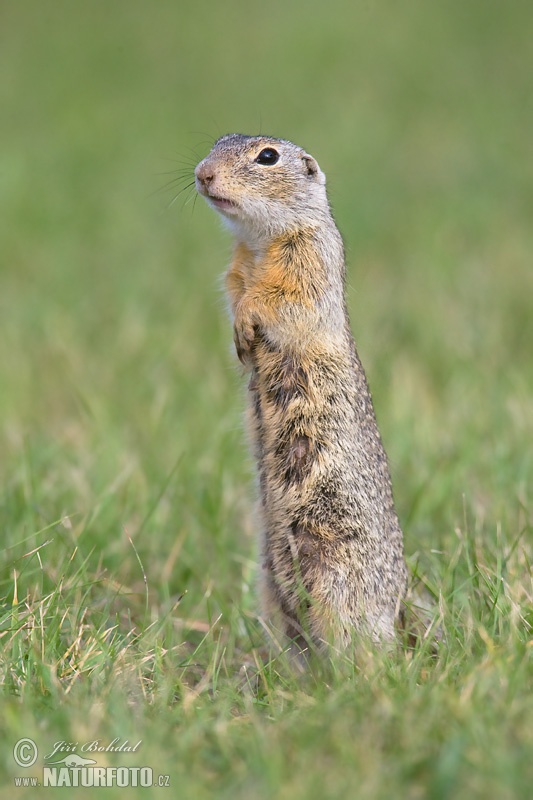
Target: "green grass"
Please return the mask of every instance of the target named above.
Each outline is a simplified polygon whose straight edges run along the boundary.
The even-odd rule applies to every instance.
[[[441,3],[341,2],[179,4],[168,2],[69,2],[4,4],[0,53],[0,518],[4,550],[0,568],[1,636],[0,766],[5,796],[33,797],[37,790],[14,788],[13,776],[42,774],[43,757],[59,741],[143,740],[137,754],[98,755],[98,765],[143,766],[170,777],[171,789],[137,790],[143,797],[224,798],[527,798],[533,781],[532,639],[533,397],[533,209],[531,3],[472,0]],[[253,473],[242,430],[243,390],[218,279],[230,255],[230,242],[211,211],[186,191],[170,206],[182,183],[157,191],[204,155],[216,136],[232,130],[272,133],[299,142],[315,155],[328,177],[330,196],[347,248],[351,322],[369,378],[389,458],[410,566],[432,590],[446,641],[435,658],[427,641],[417,648],[328,661],[304,677],[293,675],[281,654],[266,659],[256,605]],[[33,769],[17,768],[11,750],[22,736],[36,740],[41,754]],[[100,789],[101,796],[125,797],[126,789]]]

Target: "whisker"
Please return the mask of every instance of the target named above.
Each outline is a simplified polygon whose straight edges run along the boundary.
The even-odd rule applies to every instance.
[[[181,195],[186,191],[190,189],[194,186],[194,182],[192,182],[180,189],[178,193],[174,196],[170,202],[167,207],[167,209],[170,209]]]
[[[195,150],[189,147],[184,148],[197,160],[197,163],[202,158]]]
[[[194,159],[188,156],[186,158],[182,156],[183,157],[178,158],[165,156],[162,157],[162,160],[167,161],[188,167],[195,167],[199,160],[201,159],[195,155]]]
[[[189,172],[183,175],[172,178],[164,184],[164,188],[165,186],[169,186],[175,184],[184,183],[182,182],[187,181],[194,180],[194,176]]]
[[[172,170],[161,172],[155,173],[158,175],[189,174],[190,174],[190,170],[191,169],[187,168],[186,169],[176,170]]]
[[[212,135],[204,131],[190,131],[189,133],[192,135],[197,135],[205,137],[205,143],[209,144],[211,148],[213,146],[216,140]]]
[[[172,179],[164,184],[164,185],[156,189],[147,196],[151,197],[169,191],[173,190],[177,186],[187,180],[189,181],[188,185],[191,186],[195,183],[194,178],[192,181],[190,180],[191,176],[189,172],[188,174]]]
[[[198,196],[197,192],[192,193],[188,198],[187,197],[183,204],[183,209],[187,205],[193,200],[193,210],[194,208],[194,203],[195,203]]]

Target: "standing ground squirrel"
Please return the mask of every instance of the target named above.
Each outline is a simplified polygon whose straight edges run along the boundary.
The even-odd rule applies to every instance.
[[[300,650],[323,648],[325,642],[344,649],[356,634],[370,635],[375,641],[393,641],[407,582],[402,536],[394,506],[387,460],[378,431],[368,386],[351,334],[345,298],[345,260],[342,240],[331,214],[325,188],[325,177],[314,158],[291,142],[269,137],[232,134],[221,137],[195,171],[197,191],[226,219],[236,239],[234,258],[225,279],[234,320],[234,338],[238,357],[250,373],[248,423],[258,469],[262,523],[261,548],[261,590],[263,615]]]

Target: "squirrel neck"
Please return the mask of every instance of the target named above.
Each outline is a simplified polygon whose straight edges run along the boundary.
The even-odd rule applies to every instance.
[[[306,205],[303,209],[296,211],[294,206],[268,207],[268,213],[263,213],[259,216],[240,216],[225,217],[225,220],[234,236],[236,242],[246,245],[250,251],[257,255],[262,255],[275,240],[297,236],[300,232],[313,231],[326,237],[332,235],[340,237],[327,202],[327,198],[323,197],[318,205]],[[293,204],[297,206],[296,199]]]
[[[318,299],[323,295],[336,296],[340,299],[344,297],[345,264],[344,251],[342,239],[333,219],[329,213],[322,215],[321,219],[312,223],[288,228],[273,235],[263,232],[259,235],[254,235],[255,231],[235,230],[236,253],[246,257],[248,280],[252,284],[262,280],[269,273],[275,273],[278,283],[288,288],[292,284],[299,284],[300,291],[306,289]],[[295,285],[290,294],[298,294]]]
[[[255,250],[251,249],[248,241],[237,241],[232,265],[226,276],[226,283],[234,314],[241,318],[247,314],[250,328],[257,326],[276,347],[294,352],[307,350],[312,339],[322,347],[345,349],[349,340],[347,333],[349,329],[344,293],[345,266],[342,239],[331,217],[330,225],[312,225],[284,231]]]

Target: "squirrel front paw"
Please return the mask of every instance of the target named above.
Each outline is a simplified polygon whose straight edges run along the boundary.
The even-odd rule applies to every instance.
[[[244,364],[248,363],[251,357],[251,353],[256,334],[256,328],[251,319],[240,316],[234,323],[234,341],[237,354],[240,361]]]

